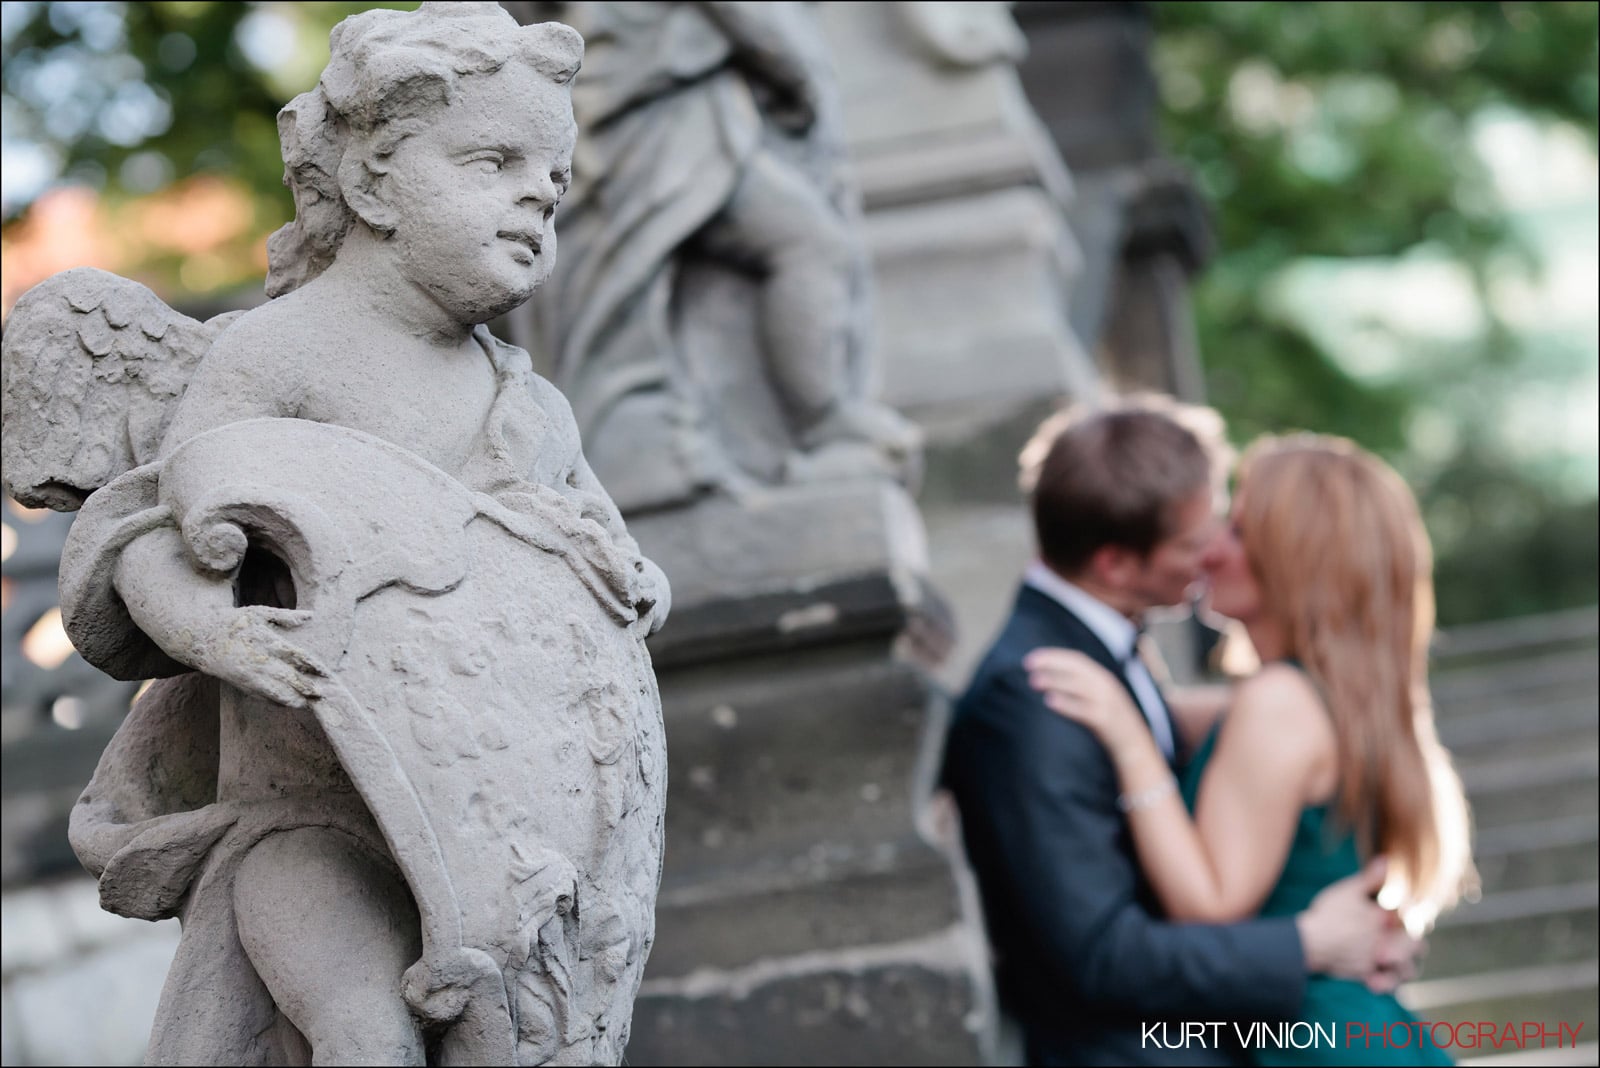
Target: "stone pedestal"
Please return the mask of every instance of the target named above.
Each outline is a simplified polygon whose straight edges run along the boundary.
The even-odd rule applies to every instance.
[[[651,640],[671,751],[665,872],[657,912],[657,939],[636,1006],[628,1059],[647,1064],[972,1063],[984,1057],[996,1019],[979,912],[965,867],[952,863],[955,828],[930,805],[946,714],[945,699],[926,672],[951,645],[951,625],[941,600],[929,589],[923,525],[907,492],[887,479],[864,478],[820,484],[787,484],[704,498],[690,506],[635,516],[629,528],[675,583],[671,624]]]
[[[1074,194],[1067,170],[1023,94],[1014,65],[1026,49],[1006,5],[899,2],[870,4],[824,4],[822,17],[839,66],[848,148],[862,189],[877,298],[875,338],[882,362],[883,398],[915,418],[935,441],[978,409],[1009,410],[1043,396],[1086,395],[1095,389],[1095,374],[1068,322],[1068,293],[1081,257],[1064,213]]]
[[[923,581],[927,571],[925,537],[920,516],[903,488],[884,479],[754,488],[737,499],[722,494],[705,498],[688,507],[637,516],[630,525],[646,554],[666,572],[673,586],[672,624],[650,642],[655,663],[664,667],[864,638],[883,641],[909,626],[907,639],[923,646],[918,655],[929,661],[941,654],[946,626],[927,622],[941,617],[942,609]]]
[[[952,827],[929,807],[943,730],[945,704],[915,658],[942,648],[949,633],[936,601],[883,540],[870,570],[831,574],[812,565],[803,535],[784,586],[768,581],[764,593],[734,598],[694,591],[655,645],[671,754],[665,871],[657,914],[657,939],[636,1006],[628,1059],[641,1064],[975,1063],[985,1056],[995,1019],[980,917],[966,870],[951,864]],[[698,534],[717,530],[716,508],[671,528],[680,542],[654,541],[648,522],[634,524],[649,551],[665,563]],[[765,511],[747,508],[774,535],[786,524],[824,541],[833,526],[803,521],[804,501],[784,501]],[[839,527],[840,543],[862,559],[884,527]],[[871,510],[890,525],[896,506],[890,493]]]

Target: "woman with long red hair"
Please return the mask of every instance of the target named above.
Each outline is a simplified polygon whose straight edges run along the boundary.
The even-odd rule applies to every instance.
[[[1423,930],[1473,882],[1467,808],[1459,778],[1436,734],[1425,665],[1434,621],[1431,550],[1414,497],[1399,476],[1380,460],[1344,439],[1301,435],[1258,440],[1242,460],[1230,527],[1209,550],[1206,563],[1212,609],[1243,624],[1263,667],[1237,686],[1228,710],[1218,723],[1179,722],[1195,753],[1178,782],[1120,682],[1084,656],[1061,650],[1037,650],[1027,666],[1051,708],[1094,731],[1114,760],[1142,868],[1172,920],[1214,923],[1299,912],[1324,886],[1356,871],[1373,855],[1388,859],[1385,903],[1393,903],[1414,933]],[[1333,1026],[1342,1043],[1349,1023],[1367,1023],[1369,1031],[1412,1019],[1394,998],[1346,980],[1312,977],[1300,1019]],[[1425,1040],[1402,1049],[1371,1047],[1250,1050],[1258,1063],[1450,1063]]]

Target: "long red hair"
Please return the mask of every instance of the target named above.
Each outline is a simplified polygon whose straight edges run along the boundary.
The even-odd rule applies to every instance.
[[[1338,811],[1368,853],[1381,852],[1389,858],[1389,885],[1399,890],[1399,904],[1410,925],[1426,926],[1477,880],[1471,861],[1469,814],[1461,782],[1437,733],[1427,679],[1427,656],[1434,625],[1432,552],[1413,493],[1389,466],[1346,439],[1309,435],[1262,438],[1241,459],[1235,523],[1261,592],[1263,610],[1281,626],[1287,654],[1297,659],[1323,694],[1337,739],[1339,767]]]

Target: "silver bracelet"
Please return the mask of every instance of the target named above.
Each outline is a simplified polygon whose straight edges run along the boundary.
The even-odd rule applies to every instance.
[[[1168,795],[1177,791],[1178,785],[1175,776],[1169,775],[1166,780],[1158,785],[1136,793],[1120,795],[1117,799],[1118,809],[1127,813],[1152,807]]]

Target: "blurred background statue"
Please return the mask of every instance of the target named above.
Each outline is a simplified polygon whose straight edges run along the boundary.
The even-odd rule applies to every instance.
[[[531,5],[570,20],[589,43],[583,74],[574,87],[574,107],[584,131],[561,221],[565,253],[542,297],[521,314],[532,317],[555,380],[571,398],[593,462],[626,513],[686,501],[704,489],[736,491],[747,484],[908,473],[917,439],[912,426],[873,399],[868,352],[867,267],[860,238],[858,197],[848,178],[836,87],[825,42],[804,4],[704,3],[582,3]]]

